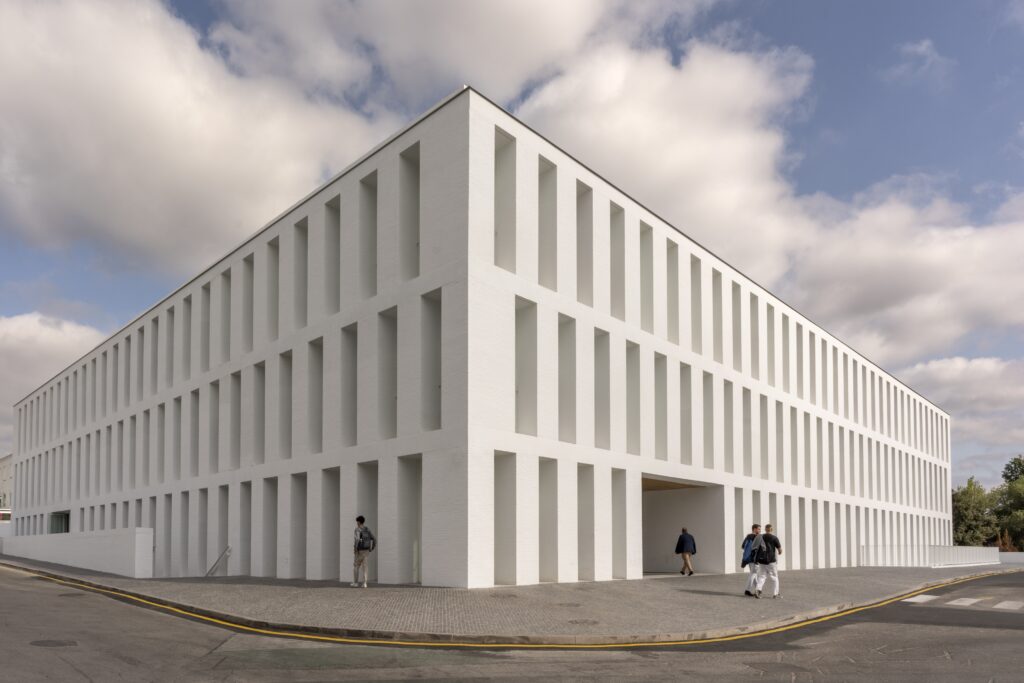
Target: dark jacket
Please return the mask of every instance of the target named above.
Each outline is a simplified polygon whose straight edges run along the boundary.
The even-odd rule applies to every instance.
[[[675,554],[685,553],[696,554],[697,551],[694,537],[688,533],[682,533],[678,538],[675,550]]]
[[[770,533],[763,534],[764,548],[760,549],[755,560],[757,564],[771,564],[777,562],[777,551],[781,551],[782,547],[778,537]]]

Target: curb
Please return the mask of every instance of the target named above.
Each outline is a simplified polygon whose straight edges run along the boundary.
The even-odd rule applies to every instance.
[[[634,634],[621,636],[573,635],[530,636],[466,635],[420,632],[407,632],[365,629],[321,627],[269,622],[164,599],[133,591],[0,560],[0,566],[33,575],[71,587],[103,594],[118,600],[173,613],[181,616],[235,630],[269,636],[351,644],[426,647],[525,649],[610,649],[704,644],[757,637],[790,630],[878,607],[940,587],[948,586],[997,575],[1022,572],[1024,569],[1007,569],[977,573],[954,578],[923,583],[914,588],[864,603],[842,603],[748,626],[732,627],[680,634]]]

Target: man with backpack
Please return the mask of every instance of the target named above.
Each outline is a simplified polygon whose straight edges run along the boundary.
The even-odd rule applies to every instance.
[[[760,537],[763,541],[759,544],[755,559],[757,570],[757,585],[755,593],[755,598],[760,598],[767,578],[771,578],[773,582],[773,599],[781,599],[780,586],[777,568],[777,556],[782,554],[782,547],[778,537],[772,533],[774,527],[768,523],[765,527],[765,533]]]
[[[741,561],[741,568],[746,568],[748,571],[748,577],[744,594],[746,596],[755,597],[756,586],[757,582],[757,566],[754,560],[755,546],[755,541],[760,541],[760,525],[755,523],[751,528],[751,533],[746,536],[741,545],[742,556]]]
[[[376,548],[376,540],[371,530],[365,524],[365,518],[361,515],[356,518],[357,525],[354,532],[354,547],[353,582],[349,586],[367,588],[368,570],[367,562],[369,554]],[[359,580],[362,573],[362,581]]]

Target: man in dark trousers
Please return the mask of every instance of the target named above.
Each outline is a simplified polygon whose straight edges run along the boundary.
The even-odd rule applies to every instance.
[[[779,579],[777,569],[777,558],[783,552],[781,544],[777,536],[773,532],[772,524],[766,524],[765,532],[762,536],[763,546],[759,548],[756,556],[757,570],[757,588],[755,592],[755,597],[760,598],[767,579],[771,577],[773,585],[773,598],[777,599],[781,598]]]
[[[684,575],[693,575],[694,572],[691,559],[693,555],[697,553],[694,537],[688,533],[687,528],[683,527],[677,541],[675,553],[682,556],[682,568],[679,572]]]

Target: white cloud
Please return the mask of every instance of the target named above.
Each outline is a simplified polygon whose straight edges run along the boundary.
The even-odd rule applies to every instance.
[[[428,3],[413,3],[390,0],[339,3],[326,0],[297,3],[226,1],[227,16],[211,30],[211,39],[236,69],[247,74],[270,74],[302,85],[308,92],[364,103],[370,108],[386,105],[419,110],[433,103],[437,97],[465,83],[502,102],[517,97],[525,85],[555,75],[563,61],[574,56],[594,38],[616,37],[631,40],[676,21],[685,22],[715,0],[668,2],[664,0],[579,0],[553,3],[546,0],[524,0],[502,3],[456,0]]]
[[[827,195],[799,196],[786,173],[795,161],[785,125],[808,112],[813,60],[799,50],[755,46],[731,29],[676,41],[709,0],[684,3],[607,1],[487,4],[462,0],[445,3],[361,3],[225,3],[226,16],[205,40],[154,0],[133,3],[0,3],[0,214],[36,243],[62,246],[90,240],[113,261],[190,273],[257,228],[415,112],[464,81],[501,101],[517,103],[517,114],[661,215],[882,365],[902,366],[907,380],[954,412],[955,437],[1003,452],[1024,441],[1013,414],[1021,360],[968,359],[972,337],[1012,337],[1024,329],[1024,198],[1012,194],[987,222],[972,221],[966,208],[951,200],[940,179],[918,175],[889,178],[846,202]],[[919,84],[938,91],[949,83],[957,64],[927,40],[898,46],[900,61],[882,75],[896,85]],[[977,398],[961,406],[948,387]],[[987,402],[989,386],[1011,409]]]
[[[327,169],[338,170],[399,124],[393,116],[372,122],[348,110],[307,100],[295,86],[272,78],[245,78],[231,72],[217,55],[199,48],[199,35],[154,0],[132,3],[102,2],[0,3],[0,208],[9,223],[37,245],[64,246],[80,241],[98,242],[113,267],[156,268],[180,274],[203,266],[318,185]]]
[[[1024,327],[1024,309],[1016,304],[1024,295],[1020,266],[1024,259],[1024,221],[1001,221],[979,225],[968,222],[963,209],[934,190],[908,192],[893,184],[862,195],[849,204],[830,203],[825,211],[810,208],[820,227],[813,245],[795,254],[793,272],[783,289],[790,300],[820,323],[878,363],[901,364],[925,357],[947,354],[970,334]]]
[[[707,42],[689,42],[678,66],[672,64],[669,53],[655,49],[637,50],[618,42],[603,43],[566,63],[563,72],[530,95],[516,113],[681,229],[757,279],[770,284],[787,272],[789,252],[808,242],[813,226],[803,213],[780,169],[786,160],[785,136],[780,123],[807,90],[813,62],[796,49],[749,53],[734,52]]]
[[[13,414],[11,407],[40,385],[101,342],[107,336],[97,329],[33,312],[21,315],[6,317],[0,316],[0,356],[3,360],[2,380],[0,384],[0,455],[11,451],[13,444]]]
[[[974,474],[986,485],[999,484],[1001,469],[1014,453],[1024,451],[1024,359],[1009,360],[989,357],[972,358],[950,357],[916,364],[896,373],[905,381],[951,413],[952,439],[955,444],[963,444],[964,458],[954,458],[954,480],[961,483]]]
[[[1007,23],[1022,29],[1024,29],[1024,0],[1008,0],[1005,11],[1005,16]]]
[[[891,83],[907,85],[920,84],[935,91],[945,89],[949,84],[957,64],[956,60],[941,56],[931,39],[923,39],[919,41],[904,43],[896,46],[901,60],[882,71],[882,78]]]

